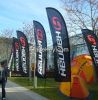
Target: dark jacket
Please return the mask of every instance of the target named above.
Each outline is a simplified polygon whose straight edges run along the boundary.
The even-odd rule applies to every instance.
[[[8,68],[4,67],[1,73],[2,73],[1,77],[0,78],[0,83],[3,81],[5,81],[6,83],[7,79],[7,73],[8,75],[7,69]]]

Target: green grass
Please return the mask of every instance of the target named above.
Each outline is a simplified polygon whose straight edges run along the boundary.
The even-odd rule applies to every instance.
[[[26,77],[12,77],[8,79],[18,84],[20,84],[20,85],[25,87],[31,90],[32,91],[33,91],[39,94],[48,98],[50,99],[48,100],[80,100],[78,99],[73,99],[65,96],[60,93],[58,87],[59,87],[59,83],[54,81],[54,79],[49,78],[45,80],[46,79],[38,79],[38,86],[37,84],[38,88],[37,89],[33,88],[33,78],[30,82],[29,79]],[[96,84],[90,85],[88,86],[89,90],[91,93],[90,100],[98,100],[98,83],[94,83]]]
[[[92,99],[90,100],[98,100],[98,80],[96,83],[89,85],[88,86],[89,90],[91,93],[91,97]]]

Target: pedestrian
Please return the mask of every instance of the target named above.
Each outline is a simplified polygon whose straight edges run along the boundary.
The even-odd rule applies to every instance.
[[[0,82],[2,86],[2,100],[6,100],[6,94],[5,87],[7,80],[7,60],[5,60],[1,62],[0,75]]]

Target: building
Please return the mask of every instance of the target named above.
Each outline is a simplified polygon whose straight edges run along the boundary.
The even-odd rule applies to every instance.
[[[78,34],[73,36],[72,36],[69,38],[70,42],[70,56],[71,60],[76,56],[83,54],[89,54],[87,46],[82,34]],[[48,46],[47,55],[47,66],[48,70],[53,70],[54,68],[54,59],[52,46],[50,46],[49,48]]]
[[[71,37],[70,38],[70,44],[71,52],[70,50],[71,54],[71,56],[70,54],[71,58],[71,59],[76,56],[83,54],[89,54],[89,52],[85,41],[82,34],[79,34],[75,35]]]

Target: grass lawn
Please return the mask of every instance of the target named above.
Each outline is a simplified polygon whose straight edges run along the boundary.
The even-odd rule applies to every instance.
[[[12,77],[8,79],[18,84],[20,84],[20,85],[30,89],[32,91],[37,92],[37,93],[42,95],[50,99],[51,100],[78,100],[80,99],[75,99],[69,98],[65,96],[64,96],[60,93],[58,88],[59,84],[59,83],[54,81],[54,79],[49,78],[45,80],[46,79],[38,79],[38,86],[37,84],[38,88],[37,89],[33,88],[33,78],[30,82],[29,79],[26,77]],[[90,99],[87,100],[98,100],[98,83],[95,83],[95,84],[88,86],[88,87],[91,92]]]

